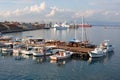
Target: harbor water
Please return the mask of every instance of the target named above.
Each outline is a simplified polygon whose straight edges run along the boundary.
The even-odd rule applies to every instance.
[[[120,32],[120,28],[118,27],[102,27],[94,26],[96,27],[87,28],[86,31],[86,35],[85,37],[91,42],[98,45],[103,41],[106,40],[110,40],[114,48],[114,52],[111,52],[106,55],[106,56],[99,58],[90,58],[86,60],[83,60],[79,58],[73,58],[64,60],[56,61],[52,61],[48,58],[50,57],[36,57],[24,55],[19,55],[15,54],[11,56],[12,55],[4,55],[0,54],[0,80],[120,80],[120,56],[120,36],[119,38]],[[27,36],[32,36],[36,38],[40,37],[45,39],[48,40],[59,40],[68,42],[70,40],[76,37],[76,38],[80,40],[82,39],[81,32],[81,28],[75,29],[60,30],[56,30],[53,28],[49,29],[43,29],[30,31],[13,33],[6,34],[4,35],[8,35],[21,38],[27,38]],[[19,58],[20,56],[20,60]]]

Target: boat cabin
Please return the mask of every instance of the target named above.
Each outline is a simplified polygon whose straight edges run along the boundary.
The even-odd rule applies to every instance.
[[[3,48],[13,48],[15,46],[11,43],[5,43],[3,46]]]
[[[32,51],[36,52],[43,53],[44,51],[43,47],[33,47]]]
[[[30,38],[29,40],[28,38],[28,43],[33,44],[44,44],[45,43],[45,39],[39,38]]]

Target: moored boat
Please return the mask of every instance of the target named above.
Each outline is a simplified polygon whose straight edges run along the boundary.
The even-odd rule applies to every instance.
[[[13,51],[13,53],[16,53],[20,54],[21,50],[22,47],[26,45],[23,44],[14,44]]]
[[[105,40],[102,44],[103,45],[105,49],[104,50],[105,53],[112,52],[114,49],[112,45],[109,40]]]
[[[62,23],[58,24],[56,23],[53,27],[57,28],[55,29],[58,30],[67,30],[67,28],[71,27],[67,24],[66,23],[65,21],[64,23],[60,24]]]
[[[64,49],[58,49],[54,55],[50,56],[50,59],[53,60],[58,60],[65,59],[71,57],[71,56],[73,53],[73,52],[62,50]]]
[[[45,51],[43,47],[33,47],[32,52],[33,56],[37,57],[44,56],[45,55]]]
[[[4,47],[1,48],[2,55],[3,54],[10,54],[10,56],[13,52],[13,44],[11,43],[6,43],[5,42]]]
[[[107,55],[105,54],[111,51],[113,51],[114,48],[112,46],[109,41],[110,40],[105,40],[105,41],[101,43],[99,47],[96,48],[92,51],[88,52],[89,56],[92,57],[101,57],[105,55]]]
[[[20,50],[20,53],[28,55],[32,55],[32,49],[34,48],[30,47],[26,47],[26,48]]]
[[[101,57],[105,55],[105,54],[101,48],[96,48],[92,51],[88,52],[89,56],[92,57]]]
[[[58,26],[60,27],[56,27],[56,30],[66,30],[68,28],[66,27]]]

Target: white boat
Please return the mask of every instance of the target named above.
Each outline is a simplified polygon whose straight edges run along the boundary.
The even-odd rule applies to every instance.
[[[105,41],[101,43],[99,47],[96,48],[92,51],[88,52],[89,56],[92,57],[101,57],[105,55],[107,55],[105,54],[111,51],[113,51],[114,48],[112,46],[109,41],[110,40],[105,40]]]
[[[51,50],[53,47],[56,47],[54,46],[48,46],[44,47],[33,47],[32,52],[33,56],[37,57],[44,56],[48,56],[53,54]]]
[[[56,27],[56,30],[66,30],[68,28],[66,27],[58,26],[60,27]]]
[[[56,23],[53,27],[57,28],[55,29],[58,30],[67,30],[67,28],[71,27],[67,24],[66,23],[65,21],[64,23],[60,24],[62,23],[58,24]]]
[[[54,47],[55,48],[57,47],[55,46],[46,46],[45,49],[45,55],[53,55],[52,51]]]
[[[26,47],[25,49],[21,49],[20,52],[20,53],[28,55],[32,55],[32,49],[34,48],[30,47]]]
[[[89,56],[92,57],[101,57],[105,55],[105,54],[102,49],[98,47],[99,48],[96,48],[92,51],[88,52]]]
[[[73,52],[62,50],[64,49],[58,49],[54,55],[50,56],[50,59],[53,60],[58,60],[65,59],[71,57],[71,56],[73,53]]]
[[[13,53],[18,53],[19,55],[20,51],[20,48],[15,48],[17,49],[13,49]]]
[[[13,44],[11,43],[5,43],[3,48],[1,48],[1,52],[4,54],[12,54],[13,52]]]
[[[33,47],[32,53],[34,57],[35,55],[35,57],[44,56],[45,55],[43,47]]]
[[[105,53],[112,52],[114,49],[109,40],[105,40],[103,43],[104,49],[105,47],[104,51]]]
[[[13,53],[15,53],[19,54],[21,51],[21,47],[26,46],[23,44],[14,44],[13,49]]]

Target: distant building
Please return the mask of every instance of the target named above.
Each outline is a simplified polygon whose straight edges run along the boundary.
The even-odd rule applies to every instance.
[[[23,29],[33,29],[33,27],[31,23],[23,23],[22,22],[21,27],[23,27]]]

